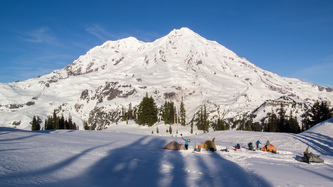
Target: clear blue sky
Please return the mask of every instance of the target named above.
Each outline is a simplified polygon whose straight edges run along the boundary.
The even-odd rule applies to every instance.
[[[53,70],[63,68],[95,46],[103,44],[106,40],[116,40],[130,36],[134,36],[140,40],[150,42],[167,34],[175,28],[187,27],[207,39],[216,41],[263,69],[285,77],[298,78],[304,81],[325,86],[333,87],[333,0],[281,0],[277,1],[227,0],[152,0],[148,1],[140,0],[41,0],[0,0],[0,82],[4,83],[24,80],[47,74]]]

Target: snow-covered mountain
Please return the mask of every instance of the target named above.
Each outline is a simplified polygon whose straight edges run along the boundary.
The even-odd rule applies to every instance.
[[[204,38],[187,28],[172,31],[167,35],[150,43],[146,43],[131,37],[115,41],[107,41],[103,45],[95,47],[69,65],[62,69],[56,70],[47,75],[25,81],[5,84],[0,84],[0,126],[16,126],[23,129],[30,129],[29,123],[35,114],[44,119],[56,109],[66,116],[71,115],[76,123],[82,127],[84,120],[93,123],[97,123],[103,127],[119,121],[121,108],[128,108],[130,104],[135,107],[147,93],[154,98],[158,106],[162,105],[166,100],[173,101],[178,108],[183,97],[188,121],[205,104],[209,112],[209,117],[213,120],[219,116],[223,118],[239,117],[244,114],[255,113],[258,120],[273,110],[277,103],[284,102],[289,110],[299,116],[317,100],[333,101],[333,94],[332,89],[303,82],[297,79],[286,78],[260,68],[216,42]]]

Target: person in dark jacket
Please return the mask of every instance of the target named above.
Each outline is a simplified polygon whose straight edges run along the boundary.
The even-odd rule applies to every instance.
[[[256,143],[256,149],[259,150],[259,144],[260,144],[262,143],[258,140]]]

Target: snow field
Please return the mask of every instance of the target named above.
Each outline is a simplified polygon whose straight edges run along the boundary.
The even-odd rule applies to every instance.
[[[64,130],[35,132],[6,128],[0,128],[0,186],[137,186],[239,186],[333,186],[333,154],[332,150],[333,144],[331,132],[333,121],[329,120],[302,134],[272,133],[237,131],[231,131],[211,132],[203,134],[193,135],[188,134],[188,128],[179,126],[172,126],[174,132],[177,127],[179,135],[172,137],[163,131],[168,125],[159,124],[160,133],[151,135],[151,131],[155,131],[157,127],[141,127],[134,124],[122,124],[111,126],[108,130],[100,131],[70,131]],[[277,148],[279,154],[275,154],[259,151],[249,151],[246,144],[250,141],[254,143],[259,139],[263,144],[268,140]],[[324,164],[299,162],[295,159],[301,156],[307,145],[311,145],[309,151],[320,155],[325,160]],[[189,150],[179,151],[164,150],[163,147],[170,141],[184,142],[181,138],[180,133],[183,137],[191,139]],[[215,153],[205,150],[193,153],[194,147],[214,137],[217,149]],[[233,147],[236,143],[241,143],[241,149],[234,152]],[[220,151],[225,148],[229,148],[229,152]]]

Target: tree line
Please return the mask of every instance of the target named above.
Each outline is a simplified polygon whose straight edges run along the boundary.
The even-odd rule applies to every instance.
[[[186,125],[186,112],[184,104],[182,99],[179,108],[178,112],[175,105],[173,101],[166,101],[161,107],[157,107],[157,106],[153,98],[146,93],[146,95],[137,107],[132,108],[132,106],[130,103],[128,109],[122,107],[121,118],[124,121],[133,120],[140,125],[146,125],[151,126],[157,122],[164,121],[165,124],[172,124],[179,123],[184,126]]]
[[[211,127],[214,131],[229,130],[231,126],[239,130],[273,132],[281,132],[298,133],[304,131],[321,122],[333,117],[333,111],[329,107],[328,103],[324,101],[317,101],[313,106],[302,115],[302,125],[300,126],[296,117],[293,116],[291,112],[288,116],[282,103],[277,113],[271,112],[259,122],[254,122],[255,115],[244,116],[243,119],[236,120],[232,119],[225,120],[218,117],[218,119],[209,121],[209,115],[204,104],[197,113],[189,123],[191,127],[191,134],[193,134],[193,126],[196,125],[198,129],[208,133]],[[137,107],[133,107],[130,103],[128,109],[123,107],[121,113],[121,120],[126,121],[133,120],[140,125],[146,125],[151,126],[157,122],[164,121],[165,124],[169,124],[170,126],[169,132],[172,131],[171,125],[179,122],[182,126],[186,126],[186,110],[182,99],[178,111],[172,101],[165,101],[164,105],[158,108],[153,98],[146,93],[146,95]],[[71,116],[65,119],[63,115],[61,117],[57,116],[56,110],[54,110],[53,115],[49,116],[45,121],[45,130],[56,129],[77,129],[76,125],[72,120]],[[40,130],[41,119],[38,116],[34,116],[31,125],[31,130]],[[85,121],[84,126],[84,130],[92,130]]]
[[[300,127],[297,117],[293,116],[291,112],[288,116],[282,103],[276,113],[272,112],[258,122],[254,122],[255,115],[245,116],[241,119],[236,120],[232,119],[227,119],[225,120],[218,117],[218,119],[209,121],[209,115],[205,105],[201,106],[200,110],[196,114],[189,123],[191,128],[190,133],[193,134],[193,125],[197,126],[198,130],[202,130],[207,133],[211,127],[214,131],[229,130],[231,126],[239,130],[273,132],[281,132],[298,133],[306,130],[318,123],[324,121],[333,117],[333,113],[326,101],[319,102],[317,101],[303,116],[302,124]],[[140,125],[146,125],[151,126],[157,122],[164,121],[164,123],[170,125],[177,123],[179,123],[184,126],[186,125],[186,111],[184,106],[183,99],[181,100],[179,112],[172,101],[165,101],[164,105],[158,108],[153,98],[146,93],[146,95],[142,100],[137,108],[129,104],[128,111],[123,106],[122,111],[122,120],[124,121],[133,120]],[[88,124],[87,124],[85,129],[89,129]],[[172,131],[171,125],[168,131]]]
[[[62,115],[60,118],[57,114],[55,109],[52,115],[48,116],[45,120],[45,130],[49,130],[66,129],[77,130],[77,129],[76,122],[75,124],[72,120],[72,116],[71,118],[70,114],[68,118],[66,118]],[[41,128],[41,121],[39,117],[38,116],[34,116],[32,122],[30,122],[31,126],[31,130],[40,130]]]
[[[261,123],[259,122],[253,122],[254,115],[247,116],[240,120],[233,121],[234,126],[238,124],[238,130],[256,131],[273,132],[279,132],[298,133],[309,129],[317,124],[333,117],[333,110],[329,108],[328,102],[324,101],[320,102],[318,101],[314,103],[315,104],[300,117],[304,118],[301,120],[302,124],[300,126],[297,117],[293,116],[291,111],[289,115],[287,115],[282,103],[279,108],[277,113],[272,112],[267,114],[267,116],[261,119]]]

